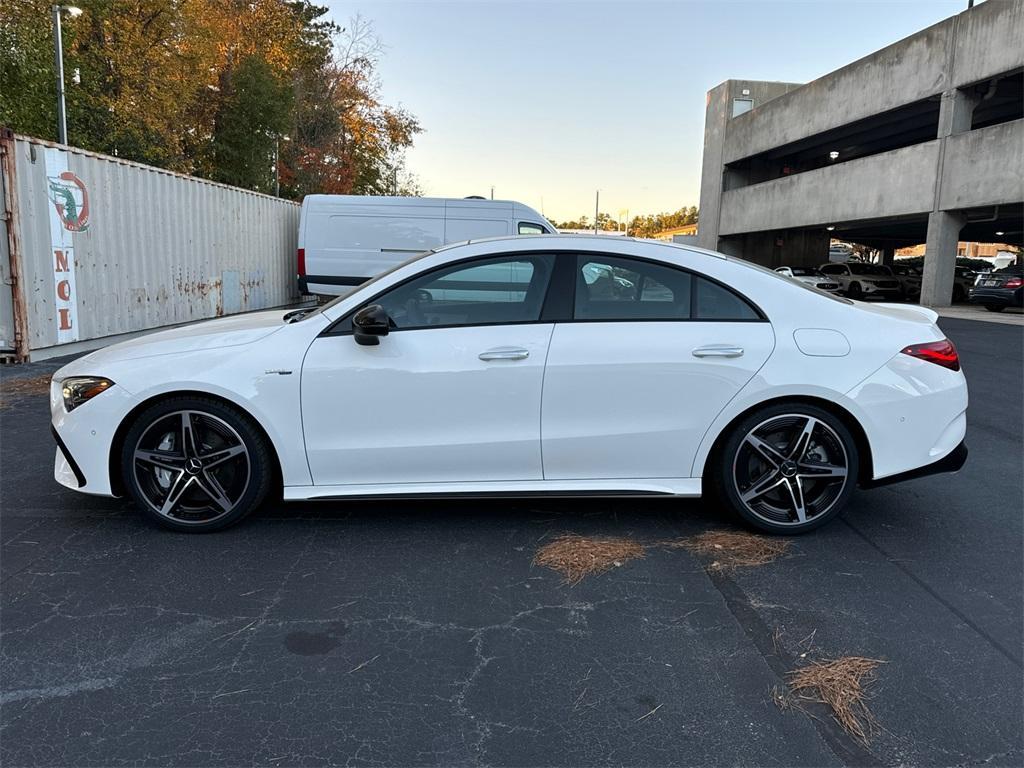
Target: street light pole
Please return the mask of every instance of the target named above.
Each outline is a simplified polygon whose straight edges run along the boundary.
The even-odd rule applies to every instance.
[[[54,4],[52,8],[53,29],[55,53],[55,66],[57,78],[57,105],[58,141],[62,144],[67,144],[67,135],[65,101],[61,17],[62,6]]]
[[[82,13],[80,8],[73,6],[62,6],[54,3],[51,8],[53,25],[55,60],[55,67],[57,79],[57,105],[58,141],[62,144],[67,144],[67,133],[65,99],[65,86],[62,37],[61,15],[63,11],[67,11],[74,18]]]
[[[598,233],[599,203],[599,195],[600,191],[599,189],[595,191],[595,207],[594,230],[594,234],[597,235]]]

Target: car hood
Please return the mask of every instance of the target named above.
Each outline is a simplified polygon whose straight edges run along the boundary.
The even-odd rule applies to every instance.
[[[154,356],[237,346],[251,343],[267,336],[285,326],[283,320],[286,310],[274,310],[244,314],[200,322],[153,333],[109,346],[78,359],[57,373],[64,375],[83,373],[102,373],[100,366],[107,363]]]

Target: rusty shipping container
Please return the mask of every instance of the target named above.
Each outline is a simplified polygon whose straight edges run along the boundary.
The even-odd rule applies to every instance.
[[[281,199],[4,131],[0,138],[2,169],[0,259],[0,352],[20,360],[40,359],[114,341],[121,335],[225,315],[287,305],[297,300],[296,261],[299,205]]]

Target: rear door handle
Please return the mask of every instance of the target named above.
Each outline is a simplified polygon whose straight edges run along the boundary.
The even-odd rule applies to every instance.
[[[510,360],[520,360],[528,358],[529,354],[528,350],[523,348],[507,347],[498,347],[486,351],[479,354],[479,359],[483,361]]]
[[[692,351],[693,356],[701,358],[708,357],[735,358],[742,356],[744,352],[743,348],[731,345],[711,345],[697,348]]]

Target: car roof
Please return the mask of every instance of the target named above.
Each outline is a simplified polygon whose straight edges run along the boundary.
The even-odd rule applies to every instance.
[[[636,246],[657,248],[701,254],[724,260],[733,260],[744,261],[740,259],[732,259],[724,254],[714,251],[693,246],[642,238],[586,234],[539,234],[537,235],[516,235],[485,238],[479,238],[443,246],[438,251],[469,244],[498,243],[504,241],[515,244],[518,250],[526,250],[537,247],[552,247],[558,250],[577,250],[584,251],[591,250],[599,243],[601,250],[617,251],[624,253],[637,251]],[[521,247],[523,243],[531,243],[533,246]]]

